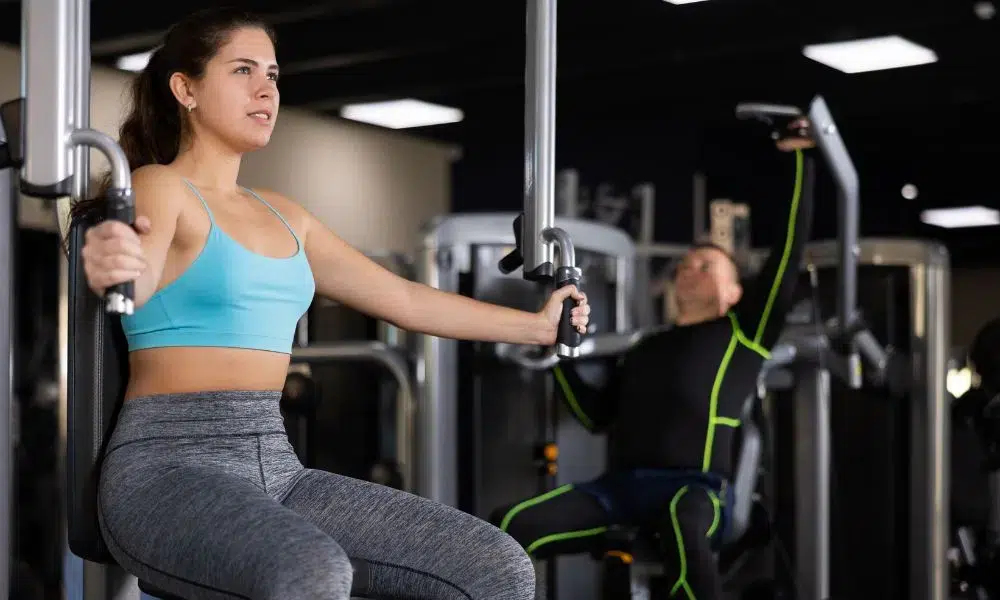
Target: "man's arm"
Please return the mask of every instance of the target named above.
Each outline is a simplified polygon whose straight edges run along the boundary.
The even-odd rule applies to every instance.
[[[771,251],[764,265],[744,297],[734,310],[743,333],[755,343],[769,349],[776,342],[784,325],[785,316],[792,306],[806,244],[811,236],[814,198],[813,189],[814,170],[801,149],[795,152],[796,173],[795,185],[785,234]]]
[[[557,395],[581,424],[592,433],[601,433],[613,422],[615,416],[619,391],[620,374],[622,370],[624,359],[604,359],[600,360],[566,362],[555,366],[552,371]],[[586,379],[598,379],[598,382],[587,381],[581,375],[582,370],[590,370],[594,376]]]

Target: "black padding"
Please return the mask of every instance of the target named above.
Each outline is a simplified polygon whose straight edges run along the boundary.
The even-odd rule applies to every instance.
[[[351,593],[351,598],[366,598],[371,590],[371,571],[369,563],[361,559],[351,559],[351,563],[353,570]]]
[[[185,600],[184,598],[167,593],[144,581],[139,580],[138,586],[141,591],[150,596],[159,600]]]
[[[101,563],[113,562],[100,533],[97,516],[97,487],[101,457],[120,407],[128,377],[127,344],[118,317],[104,314],[102,299],[87,288],[80,252],[88,223],[74,223],[70,233],[68,287],[69,320],[68,349],[67,503],[69,548],[74,554],[89,561]]]

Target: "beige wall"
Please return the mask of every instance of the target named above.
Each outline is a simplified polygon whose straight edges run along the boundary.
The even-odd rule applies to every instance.
[[[350,243],[365,251],[409,251],[413,249],[419,226],[432,217],[450,210],[451,163],[458,155],[456,148],[393,132],[286,108],[281,113],[272,141],[268,147],[245,158],[242,177],[244,185],[274,189],[300,202]],[[93,68],[91,126],[115,136],[123,116],[131,74],[99,66]],[[0,100],[19,96],[20,66],[19,49],[0,45]],[[50,226],[55,219],[37,199],[23,198],[21,208],[23,225],[37,227]],[[106,160],[92,152],[92,170],[96,174],[106,169]]]
[[[972,342],[976,334],[987,322],[1000,316],[1000,269],[985,267],[981,268],[961,268],[953,269],[951,274],[952,284],[951,316],[952,332],[952,346],[967,346]]]

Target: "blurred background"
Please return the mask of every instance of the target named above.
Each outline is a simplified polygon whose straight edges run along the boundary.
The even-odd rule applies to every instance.
[[[734,117],[736,103],[751,101],[806,106],[817,93],[826,99],[861,177],[861,237],[913,238],[944,244],[951,258],[950,352],[960,366],[966,345],[1000,307],[1000,196],[997,191],[1000,40],[995,4],[988,0],[575,0],[558,3],[557,170],[574,170],[587,197],[627,203],[610,221],[633,237],[639,236],[632,189],[644,183],[656,191],[650,243],[687,245],[703,234],[710,202],[724,200],[747,205],[750,245],[765,249],[784,233],[793,180],[791,164],[759,129]],[[420,241],[420,227],[441,214],[520,211],[524,189],[525,3],[457,0],[233,0],[229,3],[264,15],[277,29],[282,111],[270,146],[245,158],[244,185],[272,188],[302,203],[352,244],[405,270]],[[64,560],[59,515],[59,253],[54,211],[41,201],[21,197],[18,266],[20,301],[17,323],[18,563],[38,588],[27,598],[62,598]],[[121,124],[128,85],[170,23],[210,3],[184,0],[152,4],[130,0],[92,1],[92,125],[113,135]],[[372,406],[338,401],[325,395],[311,421],[315,464],[365,477],[384,449],[375,438],[380,413]],[[0,101],[20,94],[21,2],[0,0]],[[385,337],[379,325],[318,303],[307,328],[309,340]],[[368,397],[381,374],[325,366],[326,386]],[[834,190],[828,175],[820,175],[814,236],[829,240],[837,235]],[[107,164],[94,152],[92,166],[95,177]],[[371,426],[351,428],[350,419],[362,419]]]

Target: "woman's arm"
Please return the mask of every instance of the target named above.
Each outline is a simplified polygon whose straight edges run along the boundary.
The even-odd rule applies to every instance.
[[[85,244],[81,251],[87,280],[91,289],[100,296],[111,285],[134,280],[134,300],[136,309],[143,306],[158,288],[163,272],[167,256],[175,235],[183,194],[188,193],[181,179],[161,165],[149,165],[136,170],[131,177],[135,198],[136,221],[134,229],[127,224],[112,220],[106,220],[87,230]]]
[[[543,312],[535,313],[494,305],[451,293],[444,292],[403,278],[382,267],[345,242],[311,214],[307,219],[304,245],[316,282],[317,293],[340,302],[354,309],[407,330],[452,339],[546,345],[555,342],[558,312],[553,323],[549,308],[555,298],[551,299]],[[580,326],[585,328],[590,308],[584,305],[575,309],[583,320]],[[560,300],[570,294],[570,290],[560,290]]]

